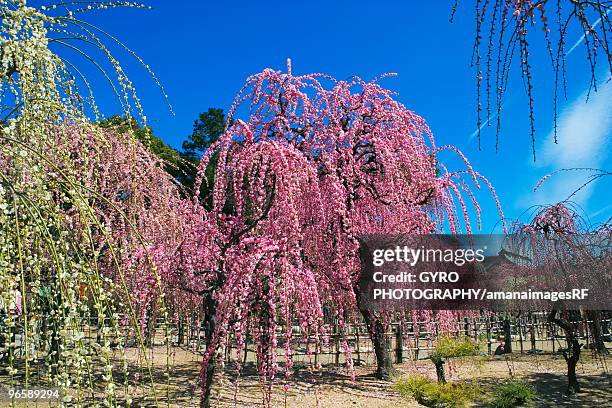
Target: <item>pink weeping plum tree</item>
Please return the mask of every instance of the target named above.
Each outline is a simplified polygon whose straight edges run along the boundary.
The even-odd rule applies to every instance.
[[[120,323],[142,341],[149,340],[154,320],[169,311],[186,310],[186,300],[181,298],[180,307],[172,293],[172,275],[170,271],[168,257],[172,256],[193,224],[192,219],[197,216],[199,207],[181,197],[181,188],[164,169],[164,163],[135,138],[132,132],[120,131],[113,128],[104,129],[94,125],[61,125],[56,131],[54,144],[69,156],[71,166],[59,170],[72,173],[81,182],[92,213],[99,223],[92,225],[90,218],[75,202],[74,195],[59,184],[54,197],[55,204],[60,207],[70,228],[81,236],[76,238],[90,243],[87,256],[98,261],[102,278],[113,282],[112,296],[125,305],[120,311],[126,318]],[[92,282],[82,282],[86,286],[90,286]],[[50,172],[58,170],[51,167]]]
[[[208,150],[200,163],[196,189],[200,194],[194,199],[208,208],[181,246],[176,287],[201,299],[206,310],[207,348],[201,370],[202,406],[209,407],[212,382],[218,365],[217,352],[227,346],[230,333],[234,338],[238,371],[248,335],[255,345],[258,371],[267,388],[263,403],[268,406],[271,387],[280,370],[287,376],[291,375],[293,342],[299,338],[308,344],[308,354],[316,352],[325,338],[322,309],[329,306],[342,331],[346,324],[359,318],[360,307],[358,289],[360,267],[358,236],[370,233],[403,233],[426,234],[447,229],[452,232],[471,231],[468,206],[470,202],[478,219],[480,210],[471,188],[485,185],[495,194],[487,180],[475,171],[459,151],[450,146],[436,147],[434,139],[424,120],[395,100],[393,93],[381,87],[376,81],[365,82],[358,78],[342,82],[321,74],[293,76],[290,67],[287,74],[268,69],[248,78],[228,115],[233,121],[219,141]],[[361,310],[375,344],[379,378],[388,378],[391,364],[384,335],[385,315]],[[439,153],[446,150],[454,151],[466,165],[462,171],[449,171],[438,159]],[[348,366],[352,365],[350,346],[343,340]],[[285,335],[282,341],[276,335],[280,327]],[[236,118],[243,114],[249,118],[245,121]]]
[[[531,262],[521,267],[525,269],[523,277],[530,279],[530,285],[535,287],[543,282],[548,288],[551,281],[560,281],[569,288],[606,286],[610,284],[611,259],[609,253],[611,224],[607,223],[593,227],[579,214],[577,207],[570,202],[565,201],[559,203],[538,208],[529,224],[515,224],[511,231],[525,237],[521,245],[524,249],[526,244]],[[583,346],[579,338],[579,323],[581,312],[576,310],[569,310],[560,302],[551,307],[548,316],[549,322],[561,328],[566,336],[567,348],[562,352],[567,364],[568,393],[581,392],[576,370]],[[601,311],[595,310],[582,311],[589,322],[589,329],[595,350],[600,353],[608,353],[602,338]],[[531,271],[532,266],[536,268],[536,272]]]
[[[58,145],[65,145],[65,149],[70,152],[75,167],[83,182],[91,192],[90,202],[103,228],[97,229],[93,237],[95,250],[99,255],[102,270],[106,278],[111,279],[120,290],[117,296],[125,305],[122,311],[126,317],[124,322],[132,332],[135,327],[140,327],[133,334],[142,341],[149,342],[157,319],[167,320],[166,314],[182,310],[187,311],[187,303],[181,299],[180,306],[172,294],[171,285],[172,281],[168,258],[173,255],[192,224],[191,219],[198,214],[198,210],[190,201],[182,198],[181,188],[164,169],[165,163],[135,138],[133,133],[111,128],[105,129],[94,126],[82,128],[73,126],[66,133],[71,136],[57,141]]]

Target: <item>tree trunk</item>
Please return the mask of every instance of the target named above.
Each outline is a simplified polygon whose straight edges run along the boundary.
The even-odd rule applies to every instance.
[[[580,386],[577,377],[576,370],[576,366],[579,360],[581,351],[582,344],[580,344],[576,335],[576,329],[571,323],[564,319],[557,317],[557,311],[554,310],[550,312],[548,319],[550,322],[554,323],[563,329],[566,335],[568,350],[563,352],[563,355],[566,361],[568,369],[568,387],[567,391],[571,394],[580,392]]]
[[[362,303],[362,298],[359,283],[353,288],[356,298],[357,305],[363,317],[371,339],[373,343],[377,365],[376,378],[384,381],[391,379],[393,368],[393,363],[390,349],[390,345],[385,332],[385,326],[381,316],[375,312],[367,309]],[[363,263],[363,256],[361,256],[362,261]]]
[[[204,298],[204,308],[205,312],[204,327],[205,333],[206,349],[210,351],[209,349],[213,340],[213,336],[215,329],[216,302],[212,297],[212,293],[208,293]],[[203,385],[203,391],[200,406],[202,408],[210,408],[212,388],[216,367],[216,349],[214,349],[207,363],[205,374],[205,381]]]
[[[571,346],[572,351],[570,356],[567,356],[567,352],[563,354],[567,362],[568,370],[568,393],[571,394],[580,392],[580,386],[577,378],[576,371],[576,366],[579,360],[581,346],[578,341],[574,339]]]
[[[503,320],[504,340],[504,353],[512,353],[511,327],[510,321],[507,317]]]
[[[152,347],[154,341],[156,321],[153,311],[154,310],[151,305],[148,309],[146,325],[145,326],[145,335],[144,342],[146,347]]]
[[[390,380],[393,372],[393,363],[390,349],[390,345],[385,332],[385,325],[382,319],[381,313],[370,310],[364,304],[361,292],[360,283],[356,283],[353,288],[356,298],[357,307],[362,315],[370,336],[373,343],[377,363],[376,378],[383,380]],[[360,252],[361,268],[363,272],[364,266],[367,258],[362,247]]]
[[[255,306],[254,313],[258,314],[259,326],[261,333],[259,341],[255,343],[258,350],[257,357],[257,364],[258,372],[265,373],[265,379],[269,380],[267,376],[270,365],[270,361],[266,360],[260,360],[260,357],[268,359],[268,354],[272,346],[271,344],[270,331],[272,315],[267,297],[269,296],[270,288],[269,279],[265,276],[263,284],[263,296],[258,298]]]
[[[603,354],[608,354],[608,351],[605,345],[603,338],[603,332],[601,323],[602,317],[601,311],[597,310],[586,311],[587,320],[588,318],[589,322],[589,328],[593,338],[593,343],[594,347],[598,353]]]
[[[434,364],[436,369],[437,379],[438,383],[442,384],[446,383],[444,366],[445,362],[444,359],[440,358],[432,358],[432,360]]]
[[[400,323],[397,328],[396,335],[396,362],[399,364],[403,362],[403,328],[401,323]]]
[[[391,377],[393,369],[393,365],[389,348],[389,343],[386,336],[382,319],[374,313],[366,310],[361,310],[362,314],[370,333],[374,348],[377,366],[376,377],[382,380],[389,380]]]
[[[184,343],[185,331],[184,322],[183,317],[180,317],[178,323],[178,324],[177,345],[181,345]]]

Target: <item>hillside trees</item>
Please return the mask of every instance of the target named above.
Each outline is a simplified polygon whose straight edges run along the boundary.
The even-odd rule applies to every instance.
[[[216,142],[224,132],[226,127],[226,119],[222,108],[209,108],[206,112],[202,112],[194,122],[192,134],[182,143],[183,157],[192,161],[197,162],[210,146]]]
[[[187,164],[181,160],[180,153],[168,145],[160,138],[155,135],[149,126],[141,126],[135,118],[126,118],[119,115],[114,115],[110,117],[97,122],[97,125],[104,129],[109,129],[116,133],[123,134],[131,134],[139,142],[162,161],[164,165],[164,169],[176,179],[181,185],[187,172],[194,171],[194,167]]]

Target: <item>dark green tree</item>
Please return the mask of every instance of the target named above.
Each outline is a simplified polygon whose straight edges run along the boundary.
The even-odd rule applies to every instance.
[[[215,142],[221,137],[225,130],[225,115],[223,109],[217,108],[209,108],[206,112],[202,112],[194,122],[192,134],[183,142],[182,146],[183,150],[180,154],[183,159],[192,164],[196,168],[204,152]],[[199,194],[205,208],[212,204],[211,197],[211,191],[214,180],[214,174],[217,161],[217,156],[213,156],[204,172],[204,177]],[[188,173],[183,183],[192,190],[195,181],[196,171],[191,172],[193,173]]]
[[[219,139],[225,129],[225,115],[223,109],[217,108],[209,108],[206,112],[202,112],[194,122],[192,134],[183,142],[182,147],[182,157],[193,162],[199,162],[199,159],[209,146]]]

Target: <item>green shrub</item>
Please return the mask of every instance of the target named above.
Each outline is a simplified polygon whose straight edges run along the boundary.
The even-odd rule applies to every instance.
[[[447,408],[452,408],[463,407],[476,398],[479,394],[478,387],[469,383],[451,383],[439,384],[421,375],[412,375],[402,378],[394,385],[402,397],[412,397],[419,403],[428,407]]]
[[[459,339],[448,337],[441,337],[437,343],[433,354],[445,359],[447,358],[458,357],[473,356],[479,354],[479,345],[469,338]]]
[[[537,394],[531,386],[522,381],[516,380],[510,380],[498,385],[494,390],[494,398],[492,402],[493,407],[498,408],[510,408],[519,406],[528,402],[534,399]]]
[[[449,358],[471,356],[478,355],[479,349],[479,345],[471,340],[470,338],[457,339],[449,337],[441,337],[437,342],[434,350],[430,355],[430,359],[435,365],[439,383],[446,383],[444,365],[445,360]]]
[[[398,380],[395,385],[396,390],[404,397],[412,397],[418,401],[425,395],[425,388],[432,384],[432,381],[428,378],[424,376],[420,375],[409,375]]]

